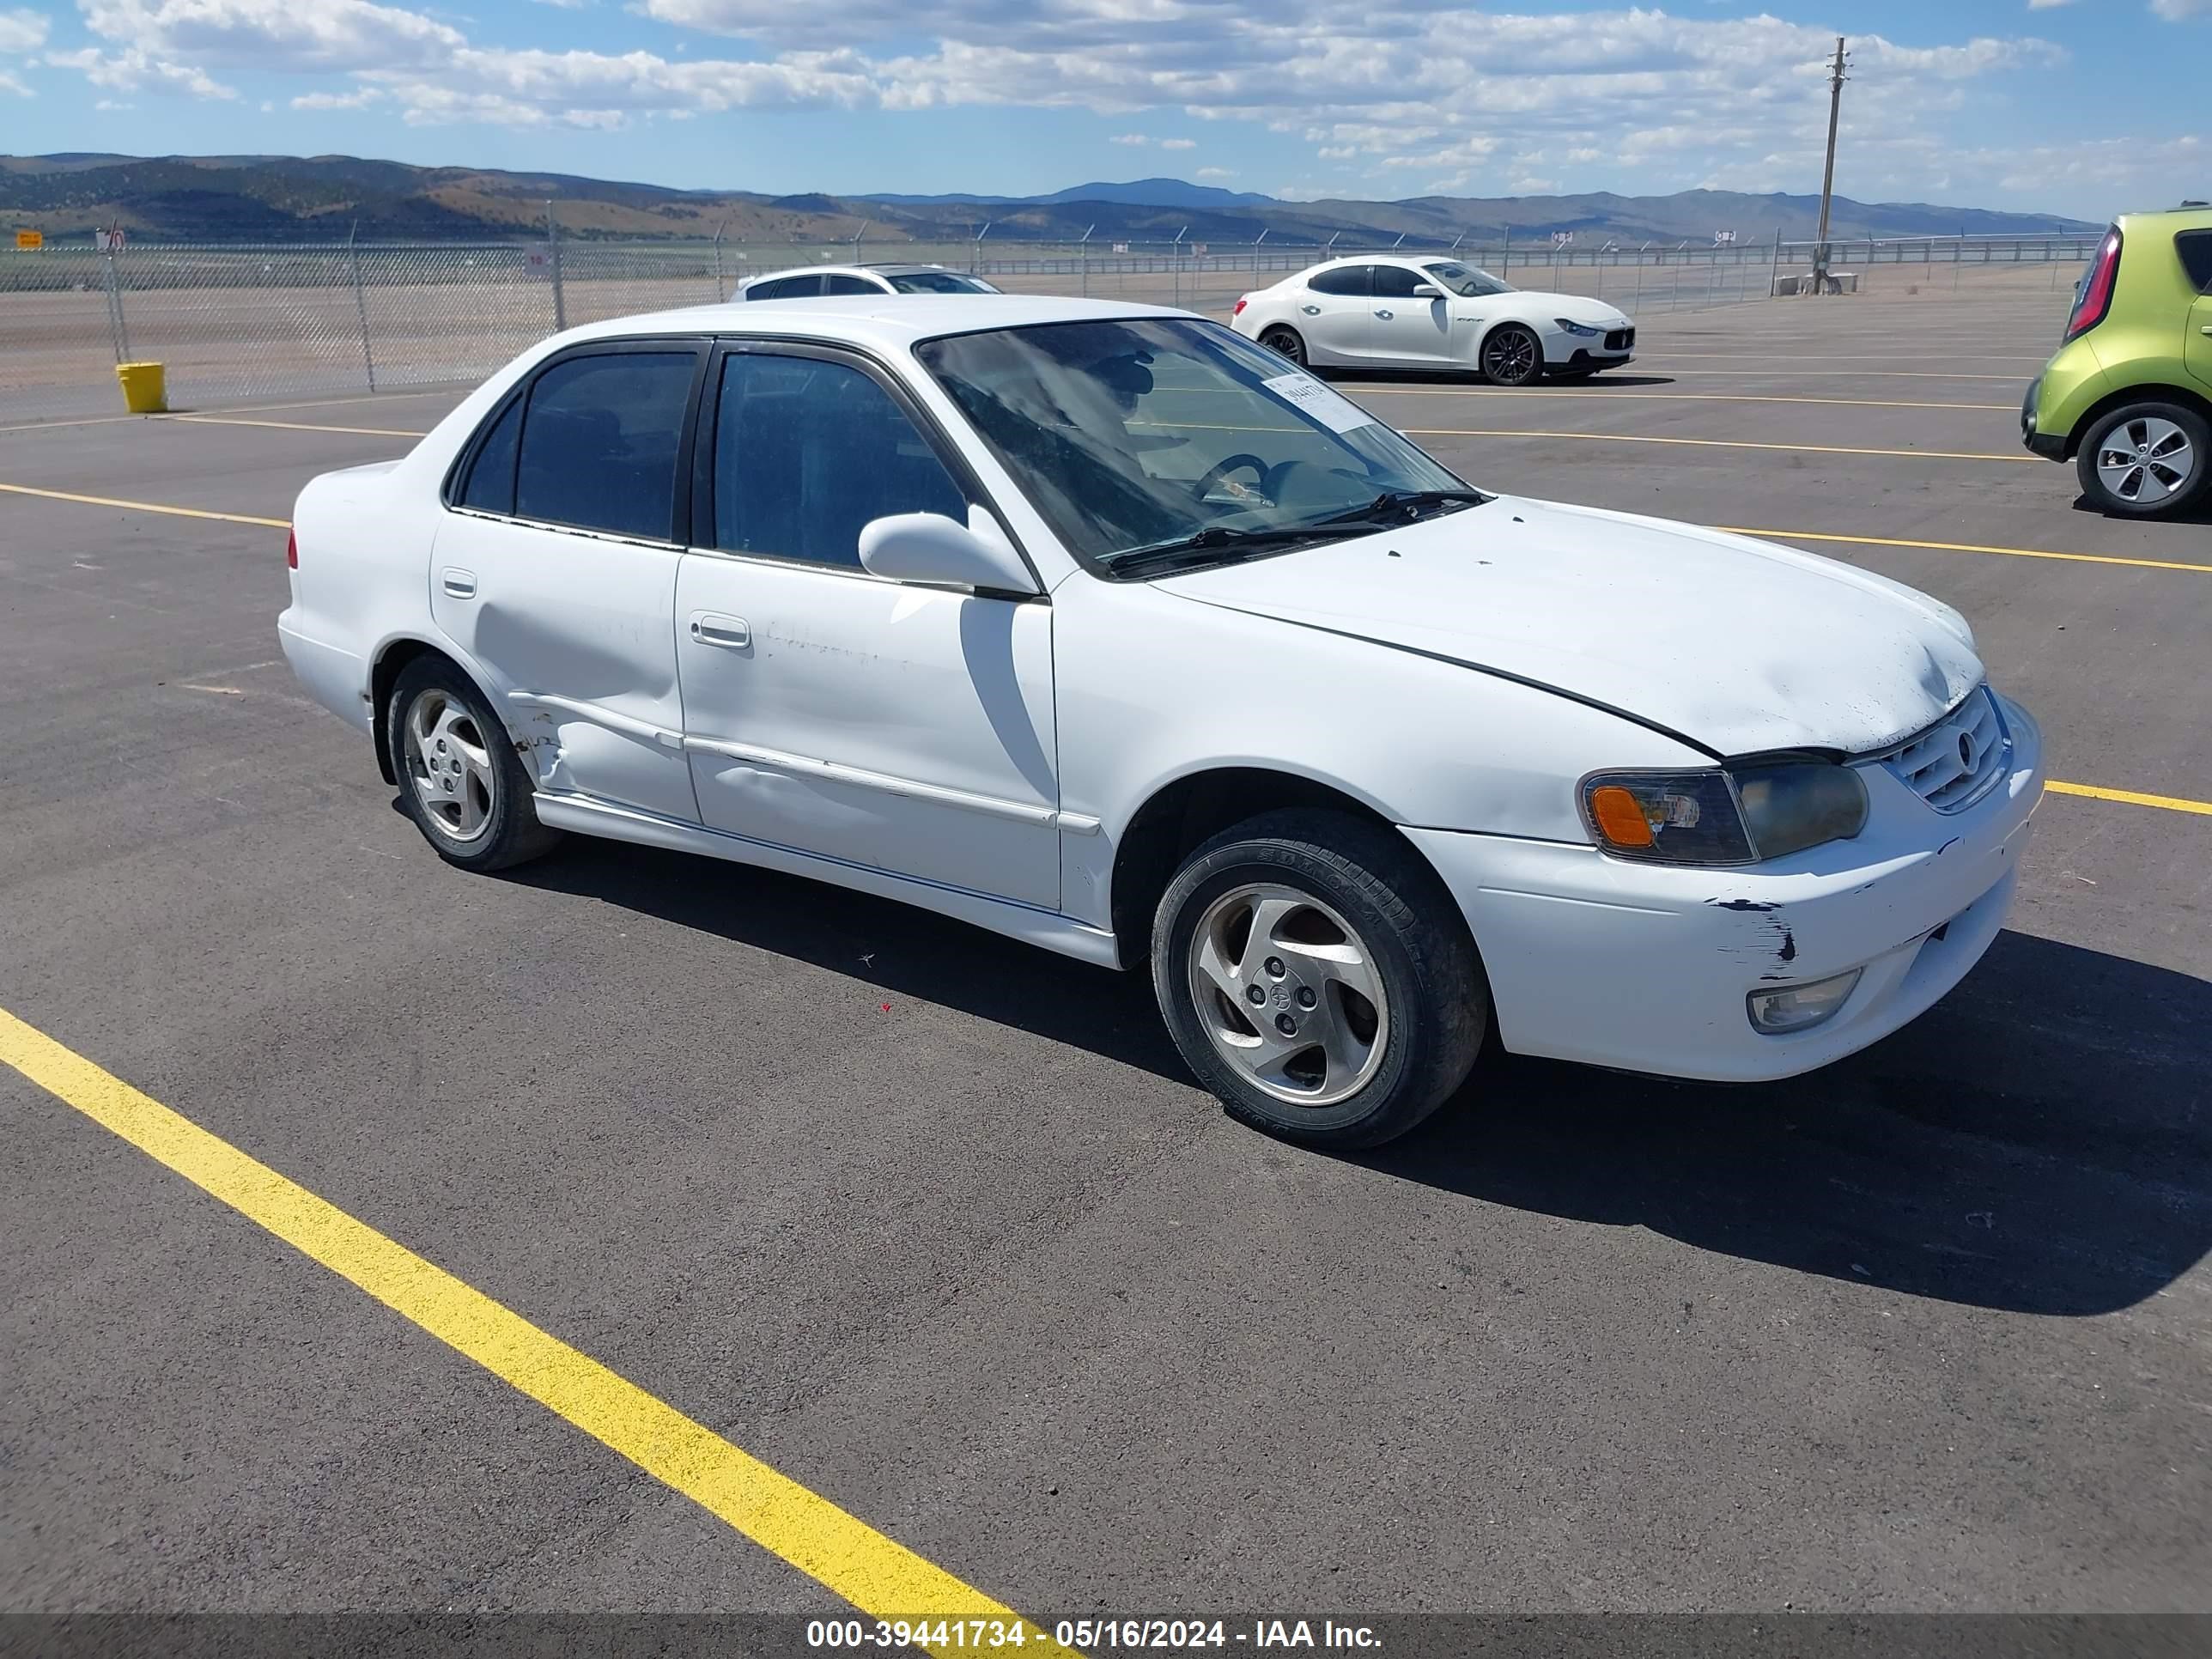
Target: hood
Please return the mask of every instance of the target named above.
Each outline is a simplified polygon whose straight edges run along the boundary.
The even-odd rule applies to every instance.
[[[1979,683],[1983,672],[1965,621],[1951,608],[1889,580],[1795,549],[1639,516],[1504,496],[1395,531],[1157,581],[1156,587],[1182,597],[1450,659],[1607,706],[1668,730],[1724,757],[1799,747],[1861,752],[1889,745],[1936,720]]]
[[[1531,302],[1528,308],[1547,319],[1557,316],[1588,326],[1612,329],[1629,326],[1631,319],[1618,307],[1606,301],[1582,295],[1524,289],[1510,297]]]

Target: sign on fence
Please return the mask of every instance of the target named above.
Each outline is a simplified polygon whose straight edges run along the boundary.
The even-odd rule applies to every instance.
[[[95,251],[106,252],[119,252],[125,247],[126,240],[125,234],[120,228],[94,230]]]
[[[38,249],[43,246],[43,236],[41,232],[35,230],[19,230],[15,234],[15,245],[19,250]]]
[[[1553,244],[1555,248],[1562,248],[1572,246],[1575,240],[1575,234],[1572,230],[1553,232]]]
[[[1736,241],[1736,231],[1732,229],[1716,230],[1714,236],[1714,246],[1733,246]]]
[[[1203,258],[1208,253],[1208,246],[1204,243],[1194,243],[1191,251],[1194,257]]]
[[[526,276],[550,281],[552,274],[552,261],[550,250],[544,247],[531,247],[525,252],[524,267]]]
[[[1112,243],[1111,252],[1117,254],[1127,254],[1130,250],[1130,245],[1125,241]]]

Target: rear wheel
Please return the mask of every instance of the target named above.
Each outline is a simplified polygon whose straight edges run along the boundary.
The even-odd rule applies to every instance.
[[[1484,374],[1493,384],[1510,386],[1525,386],[1538,378],[1543,373],[1544,362],[1540,343],[1532,331],[1517,324],[1505,324],[1493,330],[1484,343],[1480,361]]]
[[[2204,496],[2212,471],[2212,428],[2192,409],[2179,404],[2148,402],[2120,407],[2096,422],[2086,434],[2077,456],[2077,473],[2084,494],[2105,512],[2122,516],[2148,517],[2184,510]]]
[[[1154,918],[1152,955],[1154,987],[1167,1024],[1187,1063],[1234,1115],[1285,1139],[1341,1149],[1372,1146],[1406,1133],[1427,1116],[1465,1079],[1483,1041],[1489,999],[1479,962],[1455,902],[1417,854],[1392,831],[1346,813],[1298,809],[1265,814],[1228,830],[1193,853],[1164,893]]]
[[[1273,325],[1263,331],[1258,343],[1301,367],[1307,363],[1306,349],[1302,337],[1295,330],[1283,325]]]
[[[538,857],[558,840],[558,833],[540,824],[534,811],[532,784],[504,726],[465,673],[441,656],[418,656],[401,671],[387,706],[387,740],[406,811],[442,859],[465,869],[487,872]]]

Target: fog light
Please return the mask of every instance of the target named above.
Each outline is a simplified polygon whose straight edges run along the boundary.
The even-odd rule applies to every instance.
[[[1799,1032],[1816,1027],[1832,1018],[1845,1002],[1860,979],[1862,969],[1855,968],[1845,973],[1815,981],[1770,991],[1751,993],[1747,999],[1750,1023],[1761,1033],[1775,1035]]]

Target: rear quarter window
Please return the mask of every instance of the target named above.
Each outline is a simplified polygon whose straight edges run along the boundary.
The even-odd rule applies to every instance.
[[[2185,271],[2200,293],[2212,294],[2212,228],[2181,232],[2177,237],[2177,248]]]

